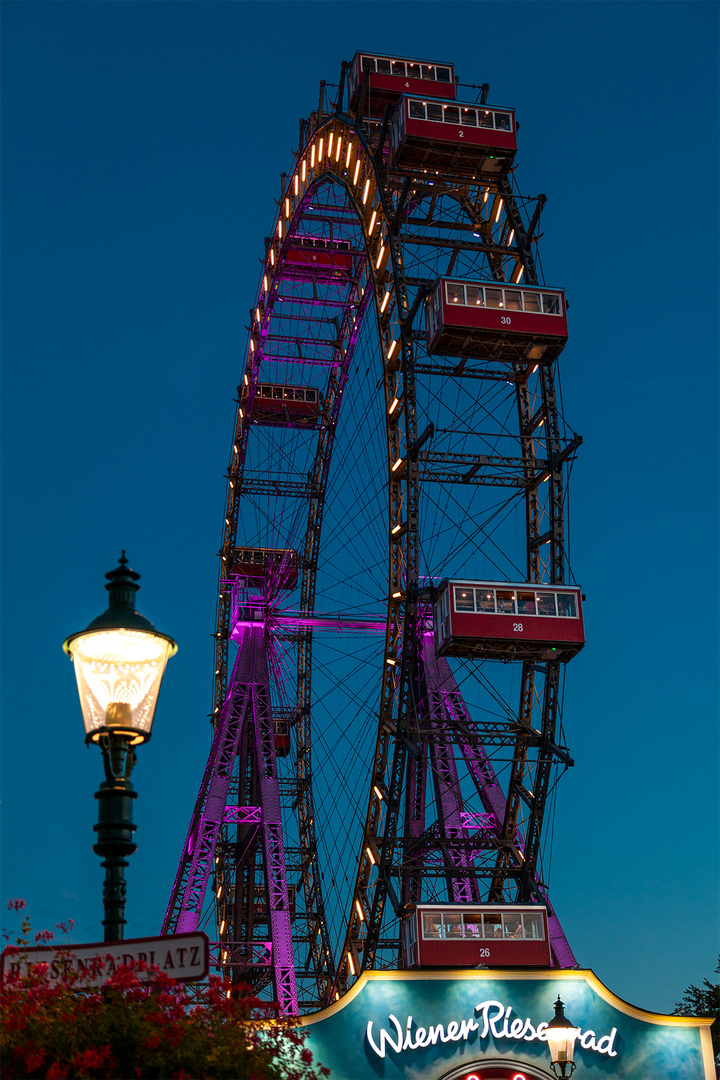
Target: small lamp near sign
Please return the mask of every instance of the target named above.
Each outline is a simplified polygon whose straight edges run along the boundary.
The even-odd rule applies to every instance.
[[[139,575],[130,568],[123,550],[118,567],[106,574],[109,607],[83,630],[68,637],[62,647],[73,660],[86,734],[86,744],[97,743],[102,749],[105,779],[95,797],[99,800],[98,839],[93,850],[103,858],[106,871],[104,890],[104,941],[109,942],[123,940],[126,887],[124,876],[127,858],[137,849],[132,837],[136,827],[132,820],[132,802],[137,796],[129,777],[136,760],[134,747],[149,739],[161,683],[167,661],[178,650],[175,640],[160,632],[134,608]]]
[[[562,1078],[570,1078],[577,1067],[573,1059],[575,1042],[580,1029],[576,1028],[564,1014],[564,1004],[558,996],[555,1006],[555,1017],[547,1024],[546,1035],[551,1057],[551,1067],[556,1076]]]

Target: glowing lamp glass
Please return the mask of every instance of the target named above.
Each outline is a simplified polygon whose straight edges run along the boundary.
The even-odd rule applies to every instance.
[[[555,1006],[555,1017],[548,1024],[546,1030],[546,1037],[550,1053],[553,1070],[557,1075],[564,1076],[572,1075],[575,1041],[580,1032],[564,1014],[564,1004],[558,996]],[[559,1074],[555,1066],[560,1068]]]
[[[135,734],[137,743],[149,739],[162,678],[168,658],[175,653],[177,647],[169,638],[147,632],[120,628],[87,632],[76,637],[67,645],[74,664],[86,736],[96,740],[101,730],[114,730]]]
[[[578,1031],[576,1028],[557,1028],[547,1030],[547,1040],[550,1050],[552,1062],[557,1063],[569,1063],[573,1061],[574,1055],[574,1046]]]

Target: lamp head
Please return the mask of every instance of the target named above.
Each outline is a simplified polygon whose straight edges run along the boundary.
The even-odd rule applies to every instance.
[[[103,733],[127,736],[133,746],[149,739],[160,686],[167,660],[178,651],[175,640],[156,630],[152,623],[135,609],[135,596],[140,575],[131,569],[123,551],[117,567],[105,575],[108,580],[109,607],[83,630],[68,637],[62,647],[73,660],[86,733],[86,742],[97,741]]]
[[[558,996],[555,1006],[555,1016],[548,1024],[546,1028],[546,1036],[551,1056],[551,1066],[556,1076],[561,1077],[570,1077],[576,1068],[574,1061],[574,1045],[579,1031],[564,1014],[564,1004]]]

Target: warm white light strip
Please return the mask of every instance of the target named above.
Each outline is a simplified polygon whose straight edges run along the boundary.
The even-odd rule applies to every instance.
[[[376,263],[376,270],[379,269],[385,254],[385,248],[384,244],[381,244],[380,251]]]
[[[503,207],[503,200],[499,199],[498,207],[494,221],[496,224],[499,220],[502,213]]]
[[[360,904],[359,900],[356,899],[355,904],[359,919],[363,922],[365,921],[364,913]]]
[[[365,185],[362,200],[363,205],[365,205],[367,201],[368,196],[370,187],[370,178],[368,178],[365,183]]]
[[[307,163],[305,158],[303,158],[301,172],[301,176],[303,183],[305,182],[307,173]]]
[[[311,153],[310,168],[314,168],[315,163],[315,159],[316,149],[314,143],[311,148]]]
[[[367,855],[373,866],[377,864],[376,863],[371,850],[370,847],[367,847],[366,850]]]
[[[348,965],[350,972],[351,976],[355,977],[355,970],[352,958],[348,952]]]
[[[391,293],[392,290],[388,289],[385,294],[382,301],[380,308],[380,312],[383,314],[388,304]]]
[[[401,465],[403,461],[401,457],[397,459],[397,461],[393,464],[392,468],[392,471],[395,472]]]
[[[373,233],[377,219],[377,210],[373,210],[369,228],[369,236]]]
[[[347,146],[346,159],[345,165],[346,169],[349,168],[352,152],[352,142],[350,141]]]
[[[374,785],[373,789],[376,795],[381,802],[383,799],[383,795],[379,788],[375,785]]]
[[[329,158],[332,157],[333,142],[334,138],[334,134],[335,133],[331,132],[328,141],[328,146],[327,153]]]
[[[357,184],[360,167],[361,162],[359,156],[356,163],[356,165],[353,180],[353,185]]]

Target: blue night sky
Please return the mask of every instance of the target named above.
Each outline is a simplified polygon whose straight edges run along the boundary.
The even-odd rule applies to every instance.
[[[420,3],[31,3],[4,1],[3,50],[4,707],[2,897],[25,896],[37,929],[72,917],[78,941],[101,937],[101,868],[92,848],[101,755],[85,748],[73,674],[60,644],[105,607],[104,577],[124,548],[142,577],[138,608],[180,644],[166,674],[152,742],[141,750],[134,775],[139,848],[129,867],[128,937],[158,933],[209,747],[214,612],[227,463],[248,318],[283,171],[289,171],[300,118],[317,106],[319,80],[337,81],[341,61],[360,49],[454,62],[462,82],[490,84],[490,102],[515,107],[520,126],[517,180],[523,193],[547,192],[541,251],[546,281],[567,288],[572,338],[561,360],[564,413],[585,441],[571,480],[572,568],[586,595],[587,647],[567,669],[564,728],[576,765],[562,780],[555,807],[550,892],[577,957],[620,996],[649,1010],[670,1011],[687,985],[712,974],[718,955],[717,468],[718,5],[712,2]]]

